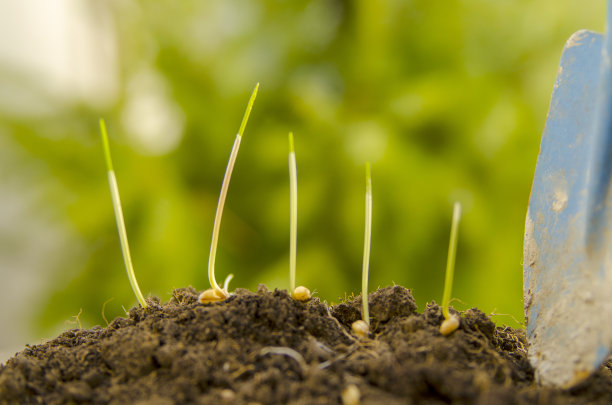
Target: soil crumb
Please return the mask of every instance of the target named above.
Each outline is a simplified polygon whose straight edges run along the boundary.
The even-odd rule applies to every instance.
[[[116,318],[106,328],[72,329],[43,344],[27,347],[0,367],[0,404],[127,404],[148,405],[185,404],[450,404],[612,404],[612,361],[608,360],[584,385],[568,390],[538,387],[526,356],[526,343],[523,330],[496,326],[485,314],[474,308],[461,313],[459,329],[446,338],[438,332],[443,318],[440,306],[432,302],[419,314],[410,290],[397,286],[382,288],[369,295],[371,324],[369,337],[358,338],[351,333],[351,324],[360,318],[361,296],[331,307],[314,298],[306,302],[295,301],[283,290],[270,291],[261,284],[256,293],[238,288],[224,303],[202,304],[197,302],[198,292],[192,287],[174,290],[171,300],[162,306],[159,299],[148,299],[148,309],[131,308],[128,318]]]

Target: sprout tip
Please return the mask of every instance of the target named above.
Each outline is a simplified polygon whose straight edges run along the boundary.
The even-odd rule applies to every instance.
[[[256,98],[259,86],[259,82],[258,82],[255,87],[251,95],[240,126],[239,128],[238,135],[240,138],[243,135],[246,124],[249,118],[252,107]]]

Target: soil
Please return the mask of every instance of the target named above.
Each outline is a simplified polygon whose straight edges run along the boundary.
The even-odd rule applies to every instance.
[[[485,314],[474,308],[463,312],[459,329],[449,336],[440,336],[439,327],[443,317],[439,306],[432,302],[419,314],[410,290],[397,286],[383,288],[369,295],[372,322],[370,337],[358,338],[351,333],[351,322],[360,319],[361,297],[354,297],[332,308],[314,298],[307,302],[294,301],[285,291],[269,291],[262,284],[256,293],[239,289],[224,302],[203,305],[197,302],[198,292],[192,288],[177,289],[168,303],[161,305],[159,299],[150,299],[148,309],[132,308],[128,318],[117,318],[105,328],[73,329],[46,343],[27,347],[0,367],[0,404],[7,404],[197,404],[448,404],[608,404],[612,403],[612,360],[608,360],[595,374],[579,387],[567,390],[540,387],[534,381],[534,373],[526,358],[524,330],[496,326]]]

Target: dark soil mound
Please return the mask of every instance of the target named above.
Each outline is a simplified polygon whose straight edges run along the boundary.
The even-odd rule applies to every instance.
[[[147,309],[132,308],[128,319],[117,318],[107,328],[95,327],[89,330],[71,330],[44,344],[28,347],[0,368],[0,404],[112,403],[117,404],[256,404],[353,404],[472,403],[483,404],[612,403],[612,365],[610,361],[582,386],[566,391],[538,387],[533,380],[533,371],[526,359],[523,330],[496,327],[490,319],[475,308],[462,313],[461,327],[447,338],[440,335],[441,309],[432,303],[419,315],[409,290],[397,286],[384,288],[370,294],[372,330],[369,338],[357,339],[350,331],[351,322],[360,318],[360,297],[330,308],[316,298],[306,303],[294,301],[285,291],[270,292],[261,285],[257,293],[239,290],[223,303],[204,305],[197,303],[197,292],[192,288],[174,290],[172,299],[163,306],[154,298]]]

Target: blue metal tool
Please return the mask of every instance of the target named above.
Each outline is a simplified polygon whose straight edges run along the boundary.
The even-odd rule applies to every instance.
[[[612,0],[608,5],[606,36],[589,31],[578,31],[568,40],[563,51],[542,139],[527,213],[524,244],[524,299],[529,359],[536,371],[536,377],[542,384],[569,387],[583,380],[609,356],[612,346],[612,60]]]

